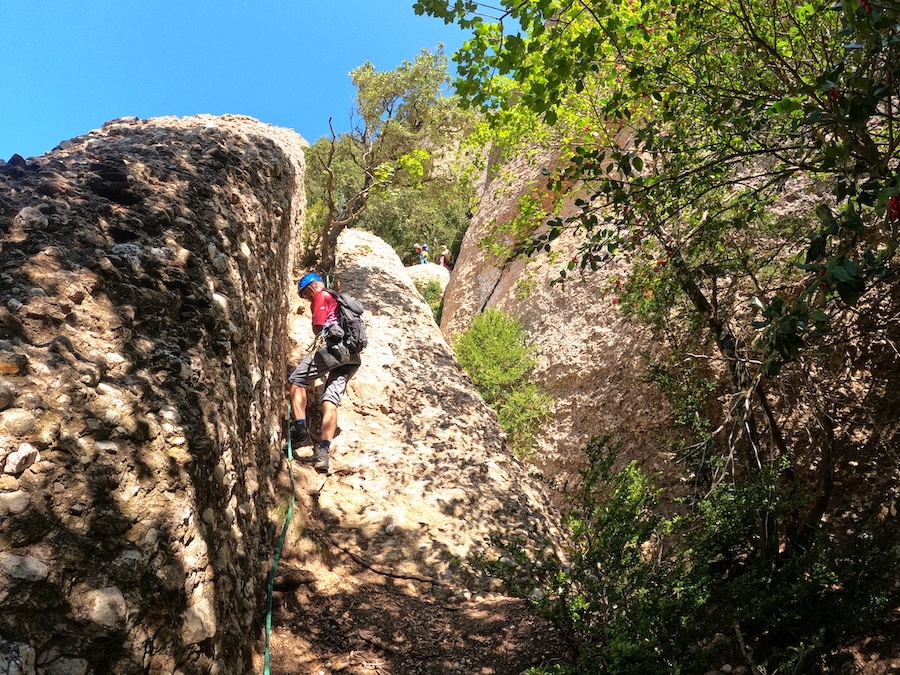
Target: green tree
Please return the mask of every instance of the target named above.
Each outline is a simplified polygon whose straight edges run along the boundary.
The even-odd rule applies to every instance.
[[[423,50],[412,62],[405,61],[392,71],[379,71],[369,62],[350,72],[357,94],[352,116],[352,131],[318,139],[308,150],[307,194],[309,207],[308,218],[307,265],[316,262],[323,271],[333,268],[335,246],[340,232],[351,224],[369,229],[398,247],[411,249],[416,240],[431,235],[433,245],[452,245],[462,237],[473,195],[465,174],[463,142],[473,126],[474,115],[464,112],[446,91],[449,81],[446,58],[441,47],[433,51]]]
[[[822,375],[846,333],[849,313],[877,326],[879,308],[859,301],[885,282],[895,283],[900,203],[898,111],[900,104],[900,5],[882,0],[850,0],[834,3],[775,0],[722,0],[717,2],[501,0],[492,8],[468,1],[419,0],[416,9],[471,28],[473,36],[456,56],[460,93],[508,136],[511,120],[526,126],[538,117],[553,128],[562,150],[558,164],[547,168],[546,192],[558,201],[572,199],[579,213],[563,218],[542,210],[543,221],[517,222],[521,253],[549,250],[563,232],[574,232],[583,243],[560,277],[597,269],[613,256],[631,259],[637,275],[621,285],[637,313],[655,312],[660,325],[701,325],[714,344],[731,390],[707,484],[698,486],[695,507],[702,511],[706,498],[728,500],[730,494],[745,495],[734,513],[748,527],[721,555],[725,574],[739,575],[751,566],[760,572],[755,589],[785,589],[783,569],[791,569],[798,580],[823,578],[806,564],[816,546],[833,493],[836,464],[835,402]],[[770,208],[786,188],[806,191],[808,211],[776,212]],[[799,394],[804,396],[807,435],[782,426]],[[634,290],[636,278],[661,301],[649,302]],[[547,203],[548,194],[526,195],[529,203]]]
[[[550,220],[549,228],[522,242],[524,253],[545,249],[566,229],[584,237],[580,253],[561,274],[596,268],[613,255],[628,255],[670,285],[706,326],[730,372],[731,386],[741,400],[732,472],[752,476],[769,463],[795,460],[771,411],[763,375],[773,375],[826,332],[832,313],[855,303],[872,284],[892,274],[900,208],[896,127],[900,65],[897,4],[849,1],[839,5],[782,1],[730,0],[715,3],[503,1],[494,23],[477,13],[476,3],[422,0],[416,8],[472,28],[474,35],[457,56],[460,93],[494,120],[503,121],[522,109],[561,126],[567,143],[560,166],[548,172],[548,188],[561,200],[577,185],[579,214]],[[774,555],[779,537],[786,536],[790,547],[806,545],[827,505],[831,490],[833,433],[826,410],[820,410],[819,482],[813,500],[778,527],[767,527],[763,547]],[[766,208],[788,183],[828,186],[832,193],[815,210],[818,226],[804,228],[795,220],[774,220]],[[739,325],[751,296],[760,311],[755,342]]]

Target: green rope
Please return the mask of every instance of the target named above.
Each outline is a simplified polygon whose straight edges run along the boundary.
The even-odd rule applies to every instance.
[[[292,516],[295,499],[294,479],[292,467],[293,458],[290,429],[291,421],[291,407],[288,403],[287,412],[287,441],[288,461],[291,490],[291,499],[284,523],[275,551],[269,575],[267,593],[267,611],[265,629],[265,642],[264,675],[270,675],[270,640],[274,581],[275,573]]]

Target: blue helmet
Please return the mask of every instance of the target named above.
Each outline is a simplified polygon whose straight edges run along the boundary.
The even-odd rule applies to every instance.
[[[302,277],[299,281],[297,286],[298,288],[298,292],[302,292],[310,283],[316,281],[324,283],[322,278],[317,274],[313,272],[309,272]]]

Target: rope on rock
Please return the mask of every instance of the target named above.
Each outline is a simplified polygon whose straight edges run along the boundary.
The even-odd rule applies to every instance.
[[[275,551],[269,575],[267,589],[267,603],[265,629],[264,675],[270,675],[270,640],[272,613],[274,578],[292,515],[295,501],[295,491],[293,469],[292,470],[293,459],[290,429],[291,422],[291,407],[288,403],[286,420],[287,424],[286,434],[288,463],[291,491],[291,496],[283,527]]]

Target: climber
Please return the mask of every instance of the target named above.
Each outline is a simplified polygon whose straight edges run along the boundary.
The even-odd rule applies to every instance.
[[[446,248],[444,248],[439,258],[438,264],[443,267],[449,270],[453,270],[453,257],[451,252]]]
[[[293,421],[290,429],[292,447],[307,446],[313,444],[306,420],[307,387],[319,378],[325,378],[325,387],[320,402],[322,417],[320,439],[314,447],[314,468],[320,473],[328,472],[330,447],[337,429],[337,412],[349,381],[358,369],[361,361],[358,354],[350,355],[341,343],[343,333],[338,321],[338,303],[334,296],[328,292],[322,279],[317,273],[309,272],[301,278],[297,286],[300,296],[309,301],[312,312],[312,327],[316,340],[310,352],[300,363],[289,377],[291,406]]]
[[[429,260],[429,248],[427,244],[423,244],[421,247],[420,258],[420,264],[428,264]]]

